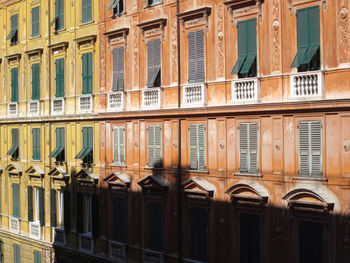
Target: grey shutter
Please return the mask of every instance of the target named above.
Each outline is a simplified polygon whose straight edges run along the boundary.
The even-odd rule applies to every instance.
[[[148,133],[148,165],[149,167],[153,167],[154,163],[154,150],[155,152],[154,145],[154,140],[155,126],[153,125],[149,125],[147,129]]]
[[[243,173],[246,172],[248,172],[248,124],[246,123],[240,123],[239,126],[239,171]]]
[[[300,176],[308,176],[310,168],[309,163],[309,157],[310,153],[309,150],[310,146],[309,131],[309,126],[310,126],[308,122],[300,122],[299,125],[299,172]]]
[[[196,75],[196,82],[204,82],[205,76],[204,54],[204,30],[200,30],[196,31]]]
[[[160,86],[161,65],[161,40],[159,39],[155,39],[154,42],[154,69],[152,74],[152,78],[151,80],[153,87],[157,87]]]
[[[112,91],[117,91],[118,89],[118,84],[117,86],[118,80],[118,49],[116,48],[114,48],[112,52],[113,58],[113,76]]]
[[[148,75],[147,81],[147,85],[148,87],[152,87],[154,85],[150,82],[152,81],[152,76],[154,69],[154,46],[155,42],[152,40],[151,40],[147,42],[147,77]]]
[[[311,122],[311,169],[312,167],[311,175],[314,176],[320,176],[322,173],[322,150],[321,129],[321,122],[319,121],[315,121]]]
[[[204,171],[205,169],[206,171],[206,148],[205,129],[205,125],[203,124],[199,124],[198,127],[198,166],[198,170]]]
[[[117,90],[120,91],[124,91],[124,47],[119,47],[117,48],[118,56],[118,73]]]
[[[124,127],[120,127],[119,130],[119,162],[122,166],[125,162],[125,129]]]
[[[193,31],[188,33],[188,82],[191,83],[195,83],[196,81],[196,52],[196,35],[195,31]]]
[[[162,167],[162,142],[161,129],[161,125],[155,125],[154,132],[154,167],[158,168]]]
[[[256,123],[249,123],[249,173],[256,174],[254,173],[258,173],[258,124]]]
[[[117,127],[116,126],[113,130],[113,158],[114,163],[119,163],[119,141],[118,143],[119,137],[119,128]]]
[[[189,134],[190,156],[190,170],[197,170],[198,168],[198,157],[197,147],[198,143],[197,132],[197,125],[195,124],[191,124],[189,128]]]

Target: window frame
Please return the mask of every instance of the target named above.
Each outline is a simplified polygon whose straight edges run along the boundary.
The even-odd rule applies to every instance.
[[[88,23],[93,22],[93,1],[91,0],[82,0],[81,18],[81,23],[84,24]],[[87,4],[87,6],[85,6],[86,15],[88,15],[84,20],[84,1],[88,1]]]
[[[126,156],[126,139],[125,126],[123,125],[116,125],[118,126],[114,126],[112,130],[113,146],[113,164],[116,165],[121,166],[125,166]],[[121,136],[123,139],[122,147],[120,144]],[[116,136],[117,138],[117,142],[115,142]],[[116,151],[118,152],[116,158]],[[123,135],[120,134],[122,133]],[[117,146],[117,151],[116,149]]]
[[[163,129],[162,124],[156,123],[152,124],[147,125],[146,133],[147,139],[147,167],[149,168],[158,169],[162,169],[163,167],[163,150],[164,146],[163,139]],[[156,138],[157,134],[156,135],[157,131],[159,134],[159,139]],[[157,159],[157,150],[159,154],[159,159]],[[150,131],[151,133],[153,128],[154,132],[153,130],[153,136],[151,136]],[[160,147],[157,143],[157,140],[160,144]],[[153,144],[152,142],[150,139],[153,139]],[[154,155],[150,157],[150,155],[152,155]],[[156,130],[159,129],[158,131]],[[153,154],[152,153],[153,150]]]
[[[204,28],[199,28],[201,29],[192,30],[187,33],[187,58],[188,68],[187,72],[188,76],[188,83],[191,84],[199,83],[201,84],[206,81],[206,37]],[[197,46],[197,43],[201,43],[203,47]],[[191,43],[192,33],[194,38],[192,40],[195,43]],[[202,39],[204,43],[202,43],[196,38]],[[201,58],[201,51],[204,54]],[[194,73],[190,73],[194,70]],[[194,57],[190,56],[194,55]]]
[[[40,35],[40,5],[39,5],[32,7],[31,11],[32,17],[32,29],[31,36],[32,38],[39,37]],[[37,21],[34,21],[33,16],[33,12],[34,10],[38,10],[37,13],[38,11],[38,16]],[[38,32],[34,32],[35,27],[37,27]]]
[[[207,123],[201,122],[196,122],[194,123],[189,123],[188,128],[188,170],[191,171],[207,172],[207,159],[208,161],[207,150],[208,146],[207,141]],[[195,169],[191,167],[191,148],[195,148],[196,152],[195,156],[196,160],[196,167]],[[196,146],[191,146],[191,127],[195,127],[196,131]],[[203,126],[203,133],[204,139],[203,137],[202,141],[204,145],[205,146],[200,146],[199,133],[199,127]],[[203,162],[201,166],[201,147],[205,147],[202,151],[204,151],[203,158]],[[203,166],[203,169],[200,167]]]

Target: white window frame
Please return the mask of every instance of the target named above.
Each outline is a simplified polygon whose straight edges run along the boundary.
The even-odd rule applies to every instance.
[[[39,208],[40,204],[39,195],[40,195],[39,193],[39,189],[38,187],[34,187],[34,197],[35,201],[34,214],[35,217],[33,221],[36,223],[40,224],[40,213]]]
[[[63,190],[59,190],[57,191],[58,203],[57,211],[58,215],[58,228],[63,229],[64,227],[64,194]]]

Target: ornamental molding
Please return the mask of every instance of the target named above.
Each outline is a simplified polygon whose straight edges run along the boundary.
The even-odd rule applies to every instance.
[[[294,13],[296,8],[300,5],[311,2],[313,2],[309,0],[287,0],[288,2],[288,6],[290,14]],[[312,0],[317,3],[317,2],[321,4],[323,9],[325,10],[327,6],[327,1],[329,0]]]
[[[209,20],[208,18],[211,13],[211,7],[204,7],[196,9],[176,14],[179,19],[183,29],[183,33],[185,33],[186,29],[201,25],[205,26],[206,32],[207,34],[209,30]]]
[[[143,42],[145,42],[145,39],[152,37],[156,35],[161,35],[162,41],[164,41],[165,32],[164,27],[165,27],[167,22],[167,18],[161,18],[153,20],[137,24],[137,28],[138,26],[141,30],[142,38]]]
[[[258,20],[261,24],[262,20],[262,5],[264,2],[264,0],[230,0],[223,3],[227,8],[230,15],[231,19],[230,19],[233,24],[236,24],[237,19],[250,15],[256,15],[258,16]]]
[[[216,26],[217,32],[216,36],[217,40],[217,52],[218,54],[217,58],[218,72],[218,77],[224,77],[224,8],[221,4],[217,7],[217,11],[216,18],[217,16]]]
[[[280,44],[281,46],[280,39],[280,5],[279,0],[273,0],[273,19],[272,23],[273,41],[273,45],[272,50],[273,48],[273,54],[272,58],[273,70],[271,71],[279,70],[280,58],[280,49],[281,51]]]
[[[112,47],[110,46],[120,45],[124,45],[127,49],[127,37],[129,33],[129,28],[121,28],[119,29],[110,31],[103,33],[107,38],[109,46],[110,49]]]

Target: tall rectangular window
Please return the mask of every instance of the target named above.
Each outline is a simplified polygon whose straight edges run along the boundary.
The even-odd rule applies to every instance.
[[[40,63],[34,63],[36,64],[32,64],[32,100],[39,100],[40,98]]]
[[[159,39],[152,39],[154,40],[149,40],[147,43],[147,63],[148,71],[147,69],[148,79],[147,85],[149,88],[156,87],[160,87],[161,85],[161,40]]]
[[[204,30],[198,30],[196,31],[192,31],[188,33],[188,82],[191,83],[200,83],[204,82],[205,78],[205,74],[204,53]]]
[[[260,229],[259,216],[257,215],[245,214],[241,214],[240,217],[240,263],[260,263]]]
[[[114,237],[115,241],[124,242],[126,241],[126,231],[127,223],[126,225],[127,220],[126,215],[127,210],[126,199],[121,197],[113,197],[112,201],[112,205],[113,213],[112,211],[113,218],[113,222],[114,230],[113,228]]]
[[[205,129],[205,125],[203,124],[191,124],[189,127],[189,142],[190,150],[189,148],[190,162],[190,170],[194,170],[205,171],[206,169],[206,146]]]
[[[51,226],[53,227],[57,227],[62,229],[64,228],[67,232],[69,229],[69,201],[70,203],[69,196],[69,192],[67,191],[51,189],[50,193],[51,199]]]
[[[316,70],[320,70],[320,21],[319,6],[315,6],[311,7],[297,10],[297,52],[291,65],[291,67],[297,67],[299,72],[305,71]]]
[[[32,37],[36,37],[40,35],[40,8],[41,7],[37,6],[31,9],[32,16]]]
[[[148,0],[148,6],[150,6],[161,3],[161,0]]]
[[[19,218],[20,216],[20,185],[16,183],[12,183],[12,216],[16,218]]]
[[[21,263],[20,254],[20,245],[16,244],[13,244],[13,262],[16,263]]]
[[[251,122],[253,123],[240,123],[239,126],[239,169],[240,173],[257,174],[259,170],[258,163],[258,123]]]
[[[325,261],[323,259],[324,255],[324,248],[323,225],[320,223],[301,221],[299,225],[299,263],[321,263]]]
[[[79,193],[78,191],[77,196],[77,214],[82,216],[76,216],[77,222],[76,221],[78,233],[83,233],[92,234],[93,236],[97,236],[99,231],[99,199],[97,195]]]
[[[11,71],[11,102],[18,102],[18,68],[12,68]]]
[[[6,40],[10,40],[11,44],[16,44],[18,41],[18,14],[15,14],[11,16],[11,30],[9,34],[6,39]]]
[[[112,8],[113,10],[113,15],[119,15],[123,13],[124,11],[124,0],[111,0],[108,5],[106,9],[107,9],[107,10]]]
[[[56,59],[55,63],[56,67],[56,97],[64,97],[65,85],[64,79],[65,77],[64,62],[64,58],[59,58],[61,59]]]
[[[32,131],[32,138],[33,150],[33,154],[32,156],[33,160],[40,160],[40,128],[33,128]]]
[[[191,259],[203,262],[207,262],[208,239],[208,214],[207,209],[199,207],[192,207],[190,210],[190,249],[190,255]]]
[[[159,251],[159,252],[163,250],[163,208],[161,203],[153,202],[148,204],[147,209],[148,207],[148,247],[150,250]]]
[[[42,261],[42,253],[40,251],[36,250],[34,250],[34,263],[41,263]]]
[[[82,23],[86,23],[92,21],[92,0],[82,0]]]
[[[18,129],[16,128],[11,130],[12,141],[12,145],[8,152],[7,151],[7,155],[13,157],[11,158],[17,160],[19,157],[19,146]]]
[[[113,160],[114,164],[120,165],[124,165],[125,163],[125,127],[123,126],[117,126],[113,128]]]
[[[64,162],[65,160],[65,133],[64,128],[56,128],[55,132],[56,134],[56,147],[53,152],[50,153],[49,158],[56,158],[56,161],[59,162]]]
[[[92,57],[92,53],[90,52],[88,53],[84,53],[82,56],[82,93],[85,94],[90,94],[92,93],[93,85],[93,70]]]
[[[55,0],[55,21],[54,19],[56,30],[59,30],[64,29],[64,0]]]
[[[113,78],[112,91],[124,91],[124,47],[116,47],[118,48],[114,48],[112,53],[113,55]]]
[[[83,130],[83,149],[79,152],[75,158],[76,159],[82,159],[84,164],[88,164],[93,163],[93,128],[91,127],[84,127]]]
[[[157,168],[161,168],[162,166],[162,130],[161,125],[149,125],[147,129],[148,135],[148,166],[150,167]]]
[[[303,121],[298,124],[299,130],[299,175],[307,177],[318,177],[322,176],[322,135],[321,131],[322,129],[322,125],[320,121]]]
[[[34,187],[29,185],[27,188],[28,198],[28,221],[33,222],[40,223],[40,225],[44,225],[44,189],[41,187]]]
[[[238,41],[238,58],[231,73],[232,74],[237,74],[241,78],[252,77],[256,77],[257,73],[257,51],[256,28],[256,19],[251,19],[249,20],[241,21],[237,23]]]

